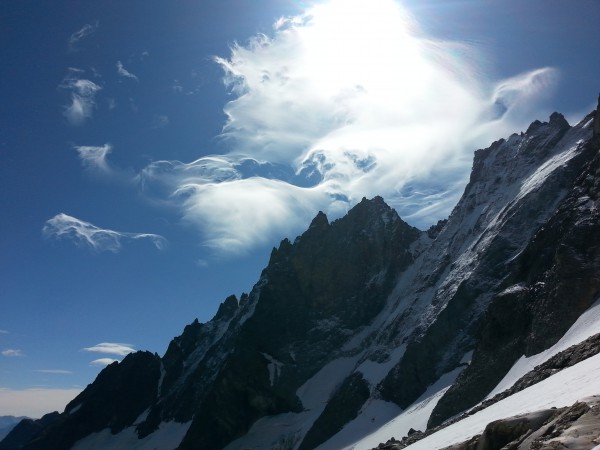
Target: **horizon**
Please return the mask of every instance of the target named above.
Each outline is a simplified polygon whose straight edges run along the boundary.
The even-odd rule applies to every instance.
[[[4,317],[0,324],[0,415],[35,416],[61,409],[107,365],[139,349],[163,354],[170,340],[195,319],[207,322],[227,296],[249,292],[267,262],[271,248],[305,230],[319,210],[335,221],[365,197],[381,196],[407,223],[424,230],[450,214],[468,181],[474,151],[524,129],[535,120],[547,121],[551,112],[562,112],[572,126],[596,107],[599,61],[590,58],[600,47],[600,31],[592,20],[600,10],[599,3],[565,4],[558,2],[463,2],[378,0],[374,2],[268,0],[258,7],[252,1],[229,0],[213,6],[187,0],[178,4],[133,2],[104,8],[89,2],[76,11],[65,1],[43,8],[30,1],[0,7],[6,66],[2,72],[4,104],[0,134],[3,223],[1,241]],[[536,23],[527,20],[537,11]]]

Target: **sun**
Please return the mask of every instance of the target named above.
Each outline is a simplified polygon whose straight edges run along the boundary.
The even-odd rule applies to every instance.
[[[339,90],[357,87],[366,90],[371,94],[389,95],[391,85],[401,83],[414,86],[425,75],[424,71],[427,65],[423,63],[423,50],[414,34],[411,18],[398,2],[393,0],[333,0],[313,6],[305,16],[305,23],[296,30],[303,46],[301,70],[307,78],[313,80],[317,88],[325,92],[334,93]]]

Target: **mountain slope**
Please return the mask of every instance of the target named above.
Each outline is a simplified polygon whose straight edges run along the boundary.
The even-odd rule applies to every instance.
[[[293,241],[282,240],[250,294],[225,299],[212,321],[187,325],[182,335],[172,340],[164,357],[141,352],[129,356],[121,363],[109,366],[54,422],[22,442],[29,449],[116,448],[128,441],[127,446],[189,449],[254,448],[293,449],[336,448],[374,430],[402,411],[419,411],[419,421],[434,426],[484,400],[523,355],[532,356],[554,345],[600,295],[600,221],[598,216],[600,177],[598,118],[591,115],[572,128],[560,114],[553,113],[548,122],[534,122],[527,130],[476,152],[471,177],[464,194],[448,219],[424,233],[406,224],[380,197],[362,200],[346,216],[330,223],[322,212],[317,215],[306,232]]]

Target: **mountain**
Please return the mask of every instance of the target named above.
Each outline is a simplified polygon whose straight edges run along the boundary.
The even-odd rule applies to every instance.
[[[510,400],[526,396],[535,386],[553,385],[561,373],[577,373],[582,364],[597,364],[593,351],[578,351],[582,356],[568,365],[554,361],[567,344],[575,346],[600,330],[600,314],[595,301],[600,297],[600,108],[573,127],[557,112],[546,122],[534,121],[526,131],[495,142],[489,148],[476,151],[469,183],[449,218],[424,232],[410,226],[379,197],[362,200],[342,218],[331,222],[321,211],[301,236],[281,241],[250,293],[226,298],[208,323],[191,322],[170,344],[164,356],[139,351],[105,368],[91,384],[48,424],[19,439],[18,447],[7,447],[5,438],[0,447],[33,449],[238,449],[243,448],[306,449],[369,448],[388,440],[387,432],[415,435],[415,446],[427,447],[433,436],[448,436],[446,446],[484,431],[486,418],[502,404],[522,413]],[[460,423],[475,420],[471,436],[455,432],[457,424],[441,427],[479,403],[478,407]],[[528,387],[492,401],[488,397],[510,387],[526,375]],[[536,374],[531,362],[554,364],[544,374]],[[573,387],[561,398],[565,401],[584,392]],[[440,433],[425,437],[425,427]],[[579,387],[596,390],[593,381]]]
[[[11,416],[0,416],[0,441],[20,422],[24,419],[27,418],[23,416],[19,417]]]

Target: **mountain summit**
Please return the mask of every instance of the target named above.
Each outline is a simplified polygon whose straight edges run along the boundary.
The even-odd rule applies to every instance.
[[[220,449],[261,448],[298,450],[367,447],[356,442],[420,404],[419,427],[432,429],[485,400],[517,366],[556,345],[600,296],[600,130],[597,110],[572,127],[558,112],[551,115],[548,122],[533,122],[525,133],[515,134],[475,153],[470,180],[449,218],[426,232],[407,225],[381,198],[363,199],[342,218],[332,222],[320,211],[305,232],[292,242],[286,238],[272,251],[268,265],[249,294],[227,297],[209,323],[192,322],[172,341],[163,357],[143,351],[128,355],[122,362],[111,364],[60,414],[12,447],[3,440],[0,449],[112,449],[123,448]]]

